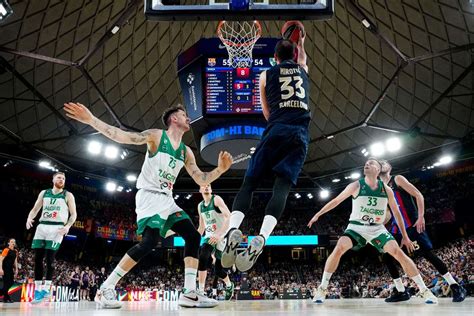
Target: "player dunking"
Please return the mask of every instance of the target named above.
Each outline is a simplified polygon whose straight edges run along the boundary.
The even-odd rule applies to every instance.
[[[317,303],[324,303],[330,278],[337,268],[342,255],[350,249],[357,250],[369,243],[382,253],[387,253],[395,258],[417,285],[426,303],[437,303],[437,299],[426,286],[413,261],[402,251],[393,237],[387,230],[383,224],[385,219],[388,204],[393,211],[394,216],[401,227],[402,238],[401,245],[406,247],[411,252],[414,247],[405,230],[402,217],[396,203],[393,191],[380,180],[378,179],[382,166],[376,159],[369,159],[364,166],[364,178],[350,184],[335,198],[325,205],[308,223],[309,228],[323,215],[333,209],[346,199],[352,196],[353,200],[351,213],[348,226],[342,237],[340,237],[335,248],[327,260],[325,266],[321,284],[317,289],[313,301]]]
[[[268,123],[261,140],[256,149],[251,159],[240,190],[235,199],[233,204],[227,243],[222,258],[222,265],[227,268],[235,264],[240,271],[248,271],[256,261],[282,213],[292,184],[296,184],[297,179],[305,160],[309,141],[308,128],[310,120],[308,68],[306,64],[306,54],[304,48],[304,37],[301,35],[298,45],[298,58],[297,63],[293,61],[295,54],[295,44],[287,40],[280,40],[275,47],[275,57],[277,64],[260,75],[260,90],[263,114]],[[252,193],[256,190],[262,179],[271,179],[275,176],[273,194],[266,207],[264,219],[258,236],[252,239],[245,251],[237,256],[237,248],[242,240],[242,232],[238,229],[250,208]]]
[[[212,265],[212,254],[215,254],[215,274],[226,283],[225,294],[225,299],[229,300],[233,297],[234,286],[227,273],[223,268],[221,262],[221,256],[225,246],[225,242],[224,237],[228,229],[229,224],[230,212],[226,204],[220,196],[212,194],[212,190],[211,185],[200,186],[200,191],[203,197],[203,201],[199,203],[197,210],[200,217],[198,231],[201,235],[204,231],[204,242],[200,249],[198,279],[199,277],[199,289],[203,294],[205,291],[205,286],[207,275],[207,269]]]
[[[448,283],[453,293],[453,302],[462,302],[466,296],[466,290],[458,284],[440,258],[435,255],[432,251],[433,248],[430,239],[425,230],[424,209],[424,198],[420,191],[403,176],[399,175],[391,176],[392,167],[388,161],[382,161],[382,171],[379,178],[392,189],[395,195],[396,201],[401,211],[404,221],[404,225],[408,235],[415,245],[415,254],[419,254],[434,266]],[[392,257],[385,254],[383,258],[386,264],[390,274],[393,279],[395,286],[391,296],[384,301],[388,302],[396,302],[409,300],[410,296],[403,284],[395,261]],[[400,228],[396,221],[392,220],[390,231],[393,234],[397,241],[401,240]]]
[[[146,130],[140,133],[128,132],[107,124],[94,116],[84,105],[77,103],[66,103],[65,108],[67,116],[92,127],[110,139],[118,143],[138,145],[147,144],[146,156],[137,183],[138,192],[136,196],[137,234],[142,236],[142,241],[131,248],[127,252],[107,279],[102,285],[96,299],[104,308],[120,308],[121,304],[117,300],[115,289],[117,282],[157,245],[160,237],[164,237],[174,232],[182,236],[185,241],[184,259],[185,271],[184,291],[179,297],[179,305],[187,307],[211,307],[217,305],[217,301],[208,298],[196,291],[196,279],[198,264],[198,254],[200,242],[200,236],[187,214],[175,204],[172,194],[173,186],[183,166],[198,185],[204,185],[212,182],[229,169],[233,160],[228,152],[219,153],[218,167],[209,172],[203,172],[197,167],[193,151],[182,142],[182,135],[190,129],[189,120],[184,108],[180,105],[168,108],[163,114],[162,118],[167,130],[155,129]]]
[[[41,191],[32,209],[29,213],[26,223],[26,228],[29,229],[33,227],[34,220],[40,210],[42,211],[32,244],[32,249],[35,249],[35,265],[34,269],[35,285],[34,298],[32,303],[39,303],[50,298],[50,291],[54,270],[54,261],[55,255],[61,244],[63,236],[67,234],[70,228],[75,222],[77,217],[75,200],[73,194],[64,189],[66,179],[64,173],[60,172],[56,172],[53,176],[53,188]],[[43,286],[43,260],[46,255],[46,278]]]

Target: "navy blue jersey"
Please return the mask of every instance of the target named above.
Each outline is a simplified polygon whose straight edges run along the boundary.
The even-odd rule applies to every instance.
[[[310,121],[309,96],[309,80],[307,72],[299,65],[292,60],[288,60],[274,66],[266,71],[266,84],[265,89],[267,102],[270,112],[269,124],[276,123],[281,123],[302,126],[308,126]]]
[[[413,226],[418,218],[418,211],[415,199],[407,192],[402,188],[397,185],[395,181],[395,176],[392,176],[388,184],[389,186],[393,190],[395,198],[401,213],[405,224],[405,228]],[[395,218],[392,216],[391,232],[395,234],[401,233],[400,232],[396,222]]]

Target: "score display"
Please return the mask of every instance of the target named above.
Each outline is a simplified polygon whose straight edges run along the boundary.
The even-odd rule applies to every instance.
[[[205,113],[210,115],[215,114],[262,114],[262,109],[260,99],[259,82],[260,74],[276,64],[274,57],[257,57],[253,59],[251,68],[232,68],[227,57],[209,57],[205,59],[204,84]]]

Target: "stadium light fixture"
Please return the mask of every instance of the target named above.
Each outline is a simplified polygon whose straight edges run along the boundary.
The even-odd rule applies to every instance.
[[[307,193],[307,197],[310,199],[313,199],[313,197],[312,193]]]
[[[385,146],[388,152],[396,152],[400,150],[402,146],[402,144],[401,140],[397,137],[393,137],[386,140],[388,141],[385,142]]]
[[[334,183],[337,183],[341,181],[339,178],[334,178],[336,179],[332,179],[333,184]]]
[[[453,161],[453,157],[449,155],[445,155],[447,156],[442,156],[439,160],[439,164],[442,165],[450,164]]]
[[[122,192],[124,188],[122,187],[124,186],[119,186],[115,189],[119,192]]]
[[[132,174],[128,174],[126,177],[127,181],[131,182],[135,182],[137,179],[136,175]]]
[[[115,182],[110,182],[112,181],[106,183],[106,190],[110,192],[112,192],[116,190],[117,188],[117,186]]]
[[[105,149],[105,153],[104,154],[106,158],[111,159],[116,159],[119,151],[117,147],[112,145],[108,145]]]
[[[374,157],[378,157],[382,156],[385,152],[385,148],[384,144],[380,142],[376,142],[370,146],[370,152]]]
[[[301,197],[301,195],[299,193],[295,193],[294,195],[296,199],[300,199]]]
[[[353,179],[357,179],[361,177],[359,176],[361,176],[359,172],[353,172],[352,174],[351,172],[350,178]]]
[[[7,0],[0,0],[0,23],[2,22],[6,19],[13,14],[13,10]]]
[[[325,189],[323,189],[321,190],[319,195],[321,199],[327,199],[329,196],[329,191]]]
[[[90,141],[88,146],[88,150],[92,155],[96,155],[100,154],[100,153],[102,149],[102,144],[100,142],[96,141]]]

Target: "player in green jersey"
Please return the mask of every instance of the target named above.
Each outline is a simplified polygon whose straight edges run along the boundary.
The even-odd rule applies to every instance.
[[[63,236],[67,234],[70,228],[75,222],[77,217],[75,200],[73,194],[64,189],[66,179],[64,172],[56,172],[53,176],[53,188],[41,191],[32,209],[29,213],[26,223],[26,228],[29,229],[33,227],[34,220],[40,210],[42,211],[36,231],[33,238],[32,247],[35,251],[35,266],[34,270],[35,280],[35,289],[33,303],[39,303],[50,298],[50,291],[54,270],[54,257],[62,242]],[[46,278],[43,286],[43,260],[46,256]]]
[[[327,260],[325,266],[321,284],[316,291],[313,301],[317,303],[324,303],[330,278],[337,268],[341,257],[351,248],[357,250],[369,243],[382,253],[387,253],[394,257],[402,266],[404,270],[413,280],[417,285],[426,303],[437,303],[437,299],[424,283],[415,264],[401,249],[393,237],[387,230],[383,224],[385,220],[388,204],[392,210],[394,216],[401,227],[402,235],[401,245],[406,247],[410,253],[414,250],[414,246],[407,235],[401,214],[395,200],[393,190],[378,179],[382,167],[381,163],[375,159],[371,158],[364,164],[364,173],[365,177],[348,185],[339,195],[324,206],[308,223],[309,228],[323,215],[333,209],[346,199],[352,196],[353,200],[349,224],[342,237],[340,237],[335,248]]]

